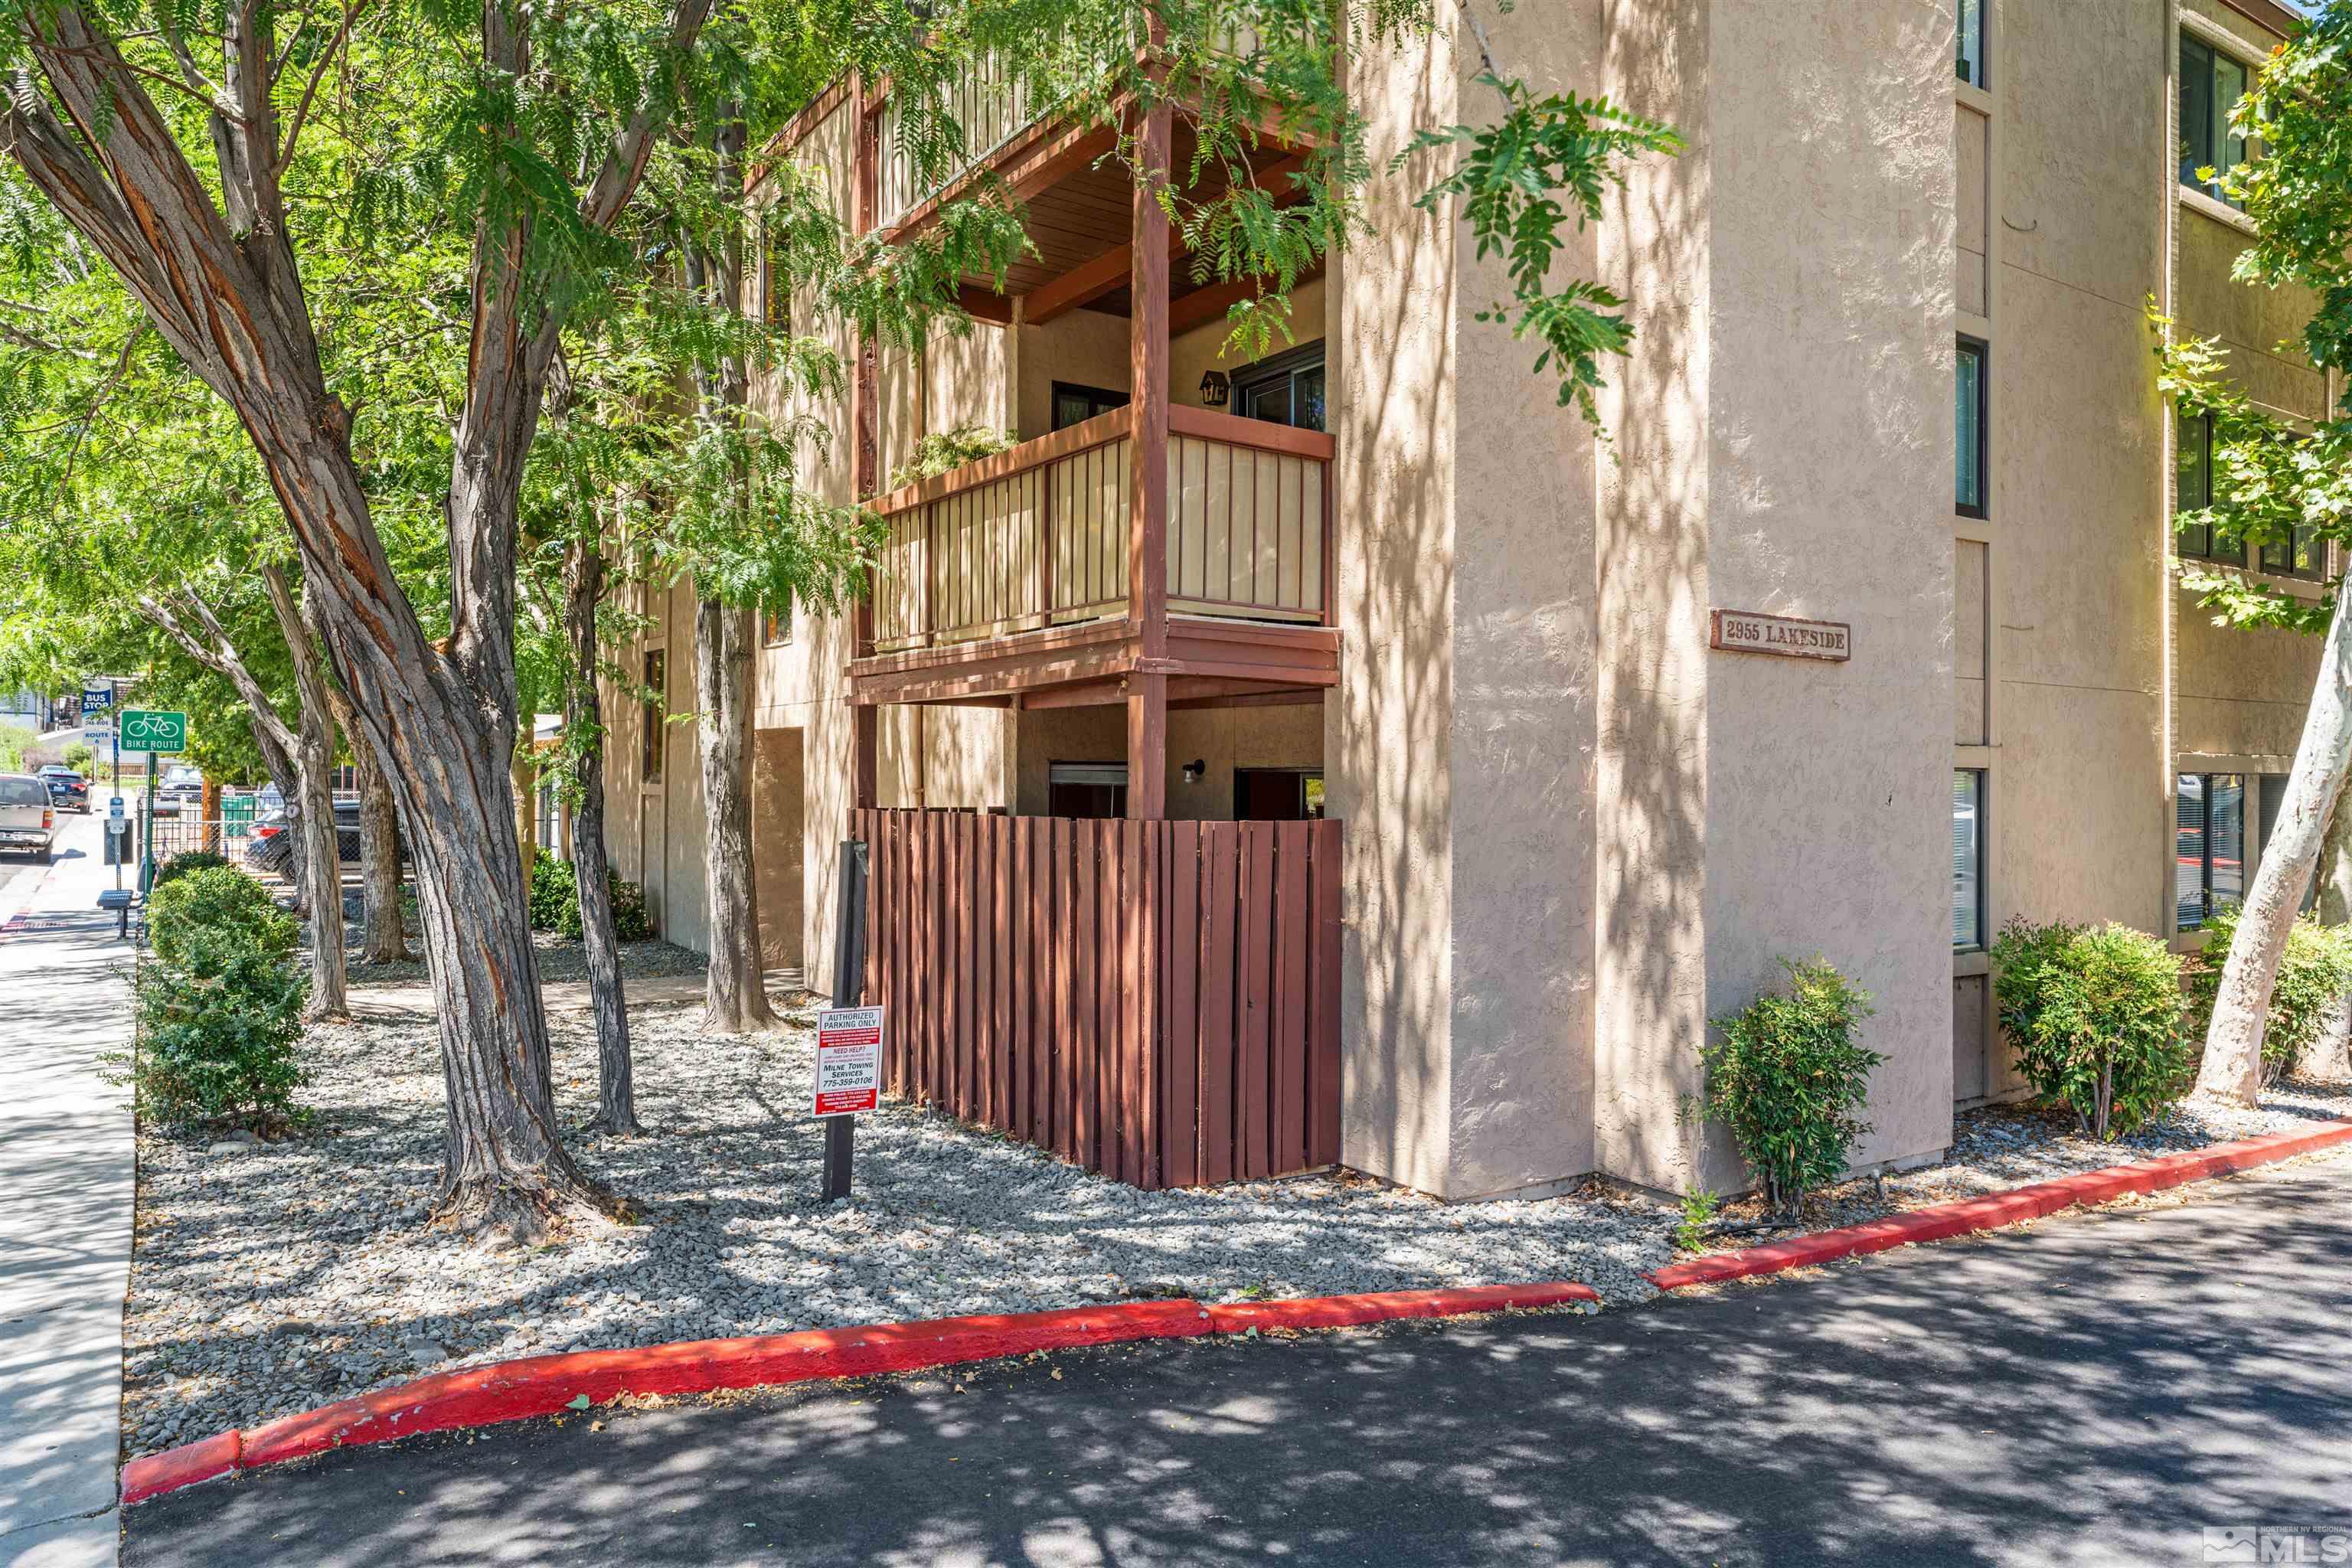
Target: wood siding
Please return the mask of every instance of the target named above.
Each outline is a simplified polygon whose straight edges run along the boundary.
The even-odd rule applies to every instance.
[[[1095,1172],[1151,1190],[1258,1178],[1337,1163],[1339,1139],[1340,823],[1097,821],[900,810],[859,811],[856,830],[872,847],[866,999],[888,1008],[884,1079],[889,1089],[1025,1141]]]

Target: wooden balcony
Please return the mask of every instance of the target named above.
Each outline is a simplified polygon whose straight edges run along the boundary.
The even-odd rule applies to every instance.
[[[851,667],[852,701],[985,701],[1036,708],[1121,700],[1126,676],[1165,674],[1173,703],[1322,687],[1337,679],[1338,634],[1330,629],[1330,436],[1202,410],[1167,405],[1161,507],[1141,509],[1165,517],[1139,592],[1131,578],[1138,526],[1137,426],[1148,411],[1126,407],[881,498],[874,504],[890,524],[873,600],[871,645]]]

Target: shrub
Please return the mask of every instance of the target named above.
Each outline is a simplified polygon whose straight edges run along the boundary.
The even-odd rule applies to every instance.
[[[2019,919],[2006,928],[1991,951],[1998,1014],[2021,1071],[2043,1098],[2063,1100],[2074,1110],[2083,1129],[2100,1140],[2126,1135],[2186,1092],[2193,1058],[2179,1032],[2185,1001],[2180,985],[2182,963],[2159,939],[2125,926],[2034,925]]]
[[[1013,432],[969,423],[945,432],[936,432],[920,437],[911,460],[894,468],[888,480],[892,489],[949,472],[967,463],[1004,452],[1017,443]]]
[[[189,850],[173,856],[156,868],[150,889],[160,889],[184,876],[204,869],[226,869],[231,868],[231,862],[223,855],[203,850]]]
[[[64,763],[87,776],[90,774],[95,763],[96,751],[89,742],[77,741],[69,743],[63,749],[61,760]]]
[[[2352,927],[2328,927],[2306,914],[2294,922],[2279,965],[2264,1029],[2263,1051],[2263,1080],[2266,1087],[2284,1078],[2320,1038],[2328,1011],[2352,986]],[[2242,910],[2232,903],[2216,911],[2205,921],[2206,943],[2189,968],[2189,1038],[2201,1038],[2206,1031]]]
[[[560,859],[542,847],[534,850],[529,904],[530,928],[539,931],[559,931],[563,924],[565,909],[572,909],[572,920],[577,923],[576,903],[577,894],[576,874],[572,863]]]
[[[200,932],[226,930],[242,931],[268,956],[285,959],[295,951],[299,929],[256,880],[225,866],[194,869],[157,888],[147,902],[149,938],[157,957],[170,967],[186,967],[191,942]]]
[[[142,1111],[169,1121],[236,1120],[259,1130],[272,1118],[284,1115],[303,1077],[294,1052],[309,987],[308,974],[293,961],[299,928],[253,879],[222,865],[185,865],[205,856],[176,857],[149,902],[152,957],[141,964],[135,984],[141,1040],[132,1078]]]
[[[1771,1204],[1787,1213],[1798,1210],[1807,1189],[1832,1181],[1844,1172],[1852,1142],[1869,1128],[1854,1114],[1866,1101],[1868,1074],[1886,1058],[1853,1042],[1856,1024],[1871,1015],[1869,997],[1822,959],[1806,963],[1781,961],[1790,977],[1789,994],[1763,994],[1742,1011],[1714,1020],[1719,1036],[1703,1047],[1706,1111],[1725,1121]]]
[[[641,885],[622,879],[607,868],[607,881],[616,940],[625,942],[648,941],[655,935]],[[562,906],[557,930],[565,940],[581,940],[584,934],[576,895]]]

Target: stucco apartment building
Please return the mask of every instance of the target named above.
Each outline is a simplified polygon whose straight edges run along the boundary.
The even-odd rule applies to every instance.
[[[1250,364],[1219,358],[1227,294],[1199,285],[1086,138],[988,92],[987,161],[1027,198],[1037,248],[1003,296],[974,290],[972,334],[869,363],[805,459],[828,495],[877,494],[894,531],[875,599],[856,616],[772,619],[756,679],[757,878],[771,961],[829,975],[836,849],[860,804],[1066,818],[1329,820],[1342,836],[1328,997],[1307,1011],[1335,1032],[1337,1155],[1355,1168],[1454,1199],[1542,1192],[1595,1172],[1660,1190],[1731,1180],[1737,1164],[1685,1120],[1708,1021],[1776,982],[1780,957],[1825,954],[1874,995],[1868,1165],[1930,1160],[1948,1144],[1954,1110],[2015,1090],[1990,1026],[1985,945],[2010,917],[2121,921],[2194,944],[2202,917],[2251,874],[2315,670],[2315,648],[2290,635],[2217,630],[2171,578],[2171,509],[2206,481],[2156,390],[2147,302],[2230,344],[2239,375],[2270,406],[2315,418],[2332,389],[2291,347],[2305,302],[2229,282],[2245,222],[2184,172],[2237,155],[2215,120],[2295,18],[2267,0],[1526,0],[1482,18],[1496,61],[1538,85],[1601,93],[1680,127],[1688,150],[1636,166],[1566,259],[1629,299],[1640,337],[1610,377],[1599,441],[1503,332],[1471,318],[1504,290],[1460,226],[1413,209],[1426,170],[1376,184],[1373,233],[1295,294],[1296,346]],[[673,941],[702,942],[701,833],[691,726],[615,721],[613,849]],[[811,104],[769,153],[824,169],[845,220],[909,234],[935,209],[890,155],[889,103],[845,85]],[[1420,127],[1484,113],[1475,45],[1450,30],[1427,48],[1350,64],[1378,167]],[[646,595],[655,626],[633,657],[674,711],[691,706],[690,584]],[[974,423],[1013,431],[1017,449],[918,486],[889,485],[921,435]],[[2316,595],[2322,563],[2274,558],[2241,563]],[[933,994],[897,984],[898,1027]]]

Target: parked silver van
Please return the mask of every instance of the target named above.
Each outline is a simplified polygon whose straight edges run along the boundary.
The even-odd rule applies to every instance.
[[[33,774],[0,773],[0,852],[33,854],[42,865],[51,863],[56,820],[51,794],[43,780]]]

